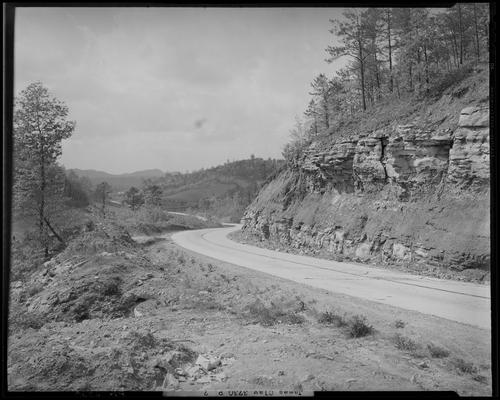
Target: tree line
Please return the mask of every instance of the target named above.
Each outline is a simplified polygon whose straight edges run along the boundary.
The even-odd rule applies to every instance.
[[[343,118],[352,117],[373,107],[387,98],[398,98],[410,94],[425,94],[443,77],[467,64],[488,61],[489,47],[489,3],[458,3],[454,6],[441,12],[425,8],[384,8],[350,9],[344,12],[341,20],[331,20],[331,32],[340,43],[326,47],[327,56],[326,62],[330,63],[342,57],[348,57],[347,67],[340,69],[333,78],[320,73],[311,83],[311,99],[304,113],[305,119],[304,124],[308,135],[313,136],[328,130]]]

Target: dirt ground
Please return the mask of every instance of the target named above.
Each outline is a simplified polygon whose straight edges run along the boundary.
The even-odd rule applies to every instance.
[[[321,290],[197,255],[179,248],[167,238],[140,245],[126,243],[88,253],[79,253],[66,261],[64,253],[33,276],[28,286],[12,282],[8,350],[8,372],[9,390],[215,390],[219,389],[258,390],[453,390],[462,395],[491,395],[491,337],[488,331],[442,319]],[[214,364],[209,367],[201,367],[204,358]]]

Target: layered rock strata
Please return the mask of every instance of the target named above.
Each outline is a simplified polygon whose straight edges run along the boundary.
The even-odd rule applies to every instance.
[[[488,269],[490,260],[489,234],[489,109],[486,105],[462,109],[456,128],[439,131],[421,128],[415,124],[395,125],[348,140],[339,141],[326,149],[314,144],[308,149],[298,171],[287,171],[264,188],[245,214],[243,232],[259,235],[262,239],[310,252],[359,261],[397,263],[423,263],[458,269],[479,268]]]

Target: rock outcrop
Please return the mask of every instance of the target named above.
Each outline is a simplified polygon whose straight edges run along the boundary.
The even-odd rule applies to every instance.
[[[290,168],[265,187],[247,210],[244,219],[243,233],[260,236],[264,240],[310,253],[348,260],[403,264],[425,264],[461,270],[473,268],[488,269],[490,261],[489,228],[489,107],[482,102],[462,109],[453,127],[409,122],[397,123],[397,117],[392,125],[370,132],[360,132],[354,138],[332,140],[329,146],[315,142],[308,148],[298,168]]]

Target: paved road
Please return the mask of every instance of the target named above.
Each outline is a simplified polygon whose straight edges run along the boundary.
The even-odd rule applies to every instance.
[[[185,213],[179,212],[168,211],[169,214],[177,215],[186,216],[194,217],[201,220],[202,221],[207,221],[207,218],[204,217],[199,215],[193,215]]]
[[[310,257],[290,254],[237,243],[227,238],[229,233],[240,229],[241,225],[234,225],[226,228],[207,229],[179,232],[172,236],[174,242],[185,248],[204,255],[227,262],[319,288],[394,306],[437,316],[487,329],[491,329],[490,304],[490,286],[423,277],[406,273],[342,262],[338,262]]]

